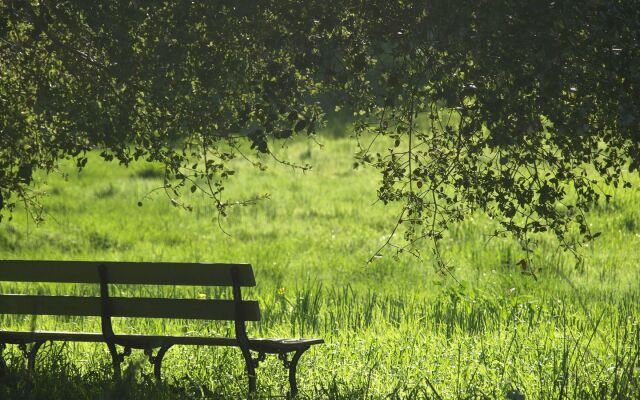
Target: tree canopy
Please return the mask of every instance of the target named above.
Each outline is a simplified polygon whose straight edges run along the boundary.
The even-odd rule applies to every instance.
[[[577,228],[581,240],[593,239],[583,214],[602,197],[609,200],[603,185],[629,185],[624,175],[640,168],[640,8],[632,0],[532,1],[350,1],[285,0],[197,2],[4,0],[0,2],[0,218],[9,214],[18,200],[37,205],[37,192],[33,190],[33,171],[53,171],[61,159],[74,159],[79,169],[85,167],[87,151],[98,150],[103,158],[125,164],[140,158],[163,163],[165,170],[164,188],[178,206],[181,190],[201,191],[211,197],[222,215],[231,203],[223,196],[224,182],[233,174],[228,161],[245,155],[246,143],[255,154],[271,155],[272,144],[299,135],[314,135],[329,111],[322,100],[331,95],[332,105],[353,111],[355,135],[360,145],[356,164],[372,166],[382,173],[377,195],[384,203],[400,202],[403,206],[398,222],[405,240],[399,249],[412,251],[410,244],[421,239],[439,240],[449,226],[480,209],[525,243],[530,233],[552,231],[568,249],[575,245],[571,230]],[[371,142],[378,140],[389,144],[384,152]]]

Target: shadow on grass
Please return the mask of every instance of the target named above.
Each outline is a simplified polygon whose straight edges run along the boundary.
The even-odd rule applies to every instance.
[[[71,399],[102,399],[106,400],[151,399],[192,399],[202,398],[221,399],[229,397],[199,390],[200,394],[195,392],[188,393],[187,388],[165,383],[157,384],[151,380],[140,380],[124,378],[120,382],[106,379],[98,374],[70,375],[62,371],[53,371],[30,373],[26,370],[9,368],[0,376],[0,399],[50,399],[54,400]]]

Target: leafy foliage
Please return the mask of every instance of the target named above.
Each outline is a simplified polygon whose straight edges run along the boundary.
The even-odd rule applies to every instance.
[[[632,2],[504,2],[431,2],[424,6],[370,7],[364,21],[383,21],[384,32],[378,24],[369,25],[363,34],[369,44],[362,54],[367,64],[367,80],[358,94],[359,108],[376,120],[361,119],[357,131],[393,138],[394,146],[381,153],[371,154],[371,144],[363,145],[360,160],[381,170],[384,179],[378,193],[383,202],[402,201],[405,205],[398,222],[409,224],[405,235],[409,242],[425,236],[438,240],[452,222],[463,220],[472,210],[481,209],[500,222],[503,231],[512,232],[528,247],[528,234],[551,230],[565,246],[572,247],[569,232],[575,222],[583,239],[588,240],[598,235],[590,232],[583,213],[603,195],[609,200],[600,184],[625,184],[622,170],[638,168],[640,128],[640,14]]]
[[[177,205],[180,188],[200,189],[212,197],[223,214],[227,204],[221,198],[223,187],[219,180],[233,174],[225,163],[241,154],[240,141],[248,141],[255,152],[269,154],[269,138],[287,139],[294,132],[312,132],[321,114],[311,97],[314,87],[298,48],[310,47],[289,10],[276,4],[258,8],[237,7],[231,2],[213,5],[166,2],[159,7],[153,2],[136,5],[126,2],[68,2],[63,4],[40,2],[38,6],[26,1],[3,3],[1,87],[2,110],[2,185],[4,198],[16,193],[23,199],[32,199],[27,190],[33,167],[51,172],[60,158],[74,157],[79,169],[86,165],[86,152],[98,148],[105,160],[116,160],[123,164],[142,157],[166,165],[164,188]]]
[[[404,205],[398,220],[405,242],[397,248],[415,252],[411,244],[426,237],[438,241],[450,225],[481,209],[499,222],[501,232],[511,232],[528,247],[531,233],[552,231],[568,249],[575,245],[571,226],[577,226],[582,241],[594,238],[583,215],[602,196],[609,200],[603,185],[629,185],[623,175],[640,167],[640,13],[634,1],[498,2],[474,1],[369,1],[365,6],[355,1],[253,1],[208,3],[156,2],[2,2],[0,8],[0,191],[4,207],[13,208],[16,198],[34,202],[31,186],[33,169],[54,170],[59,159],[73,157],[83,169],[89,149],[100,149],[104,158],[125,164],[142,157],[166,165],[164,189],[177,206],[182,189],[201,190],[215,200],[221,215],[231,203],[223,198],[223,180],[234,173],[226,167],[232,158],[244,157],[259,165],[259,159],[242,152],[246,142],[255,155],[270,154],[270,143],[304,133],[312,135],[324,118],[319,99],[329,93],[336,104],[354,111],[356,134],[361,144],[357,162],[379,168],[383,177],[377,194],[383,202],[400,202]],[[389,144],[383,152],[370,138]]]

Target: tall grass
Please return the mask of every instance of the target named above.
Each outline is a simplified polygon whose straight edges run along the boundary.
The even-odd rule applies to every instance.
[[[233,210],[220,229],[215,208],[198,194],[185,196],[194,207],[192,214],[172,207],[162,195],[144,197],[162,182],[157,166],[141,163],[126,169],[91,158],[87,170],[78,175],[70,164],[62,167],[67,174],[46,177],[46,222],[36,228],[20,210],[11,222],[0,224],[0,258],[44,259],[251,262],[259,285],[245,295],[260,301],[263,320],[249,327],[252,336],[293,337],[322,336],[327,342],[304,355],[298,371],[302,398],[316,399],[621,398],[640,398],[640,249],[640,214],[635,205],[640,199],[637,189],[616,192],[611,204],[598,205],[590,215],[593,231],[603,231],[602,237],[584,249],[584,263],[559,250],[550,236],[541,236],[532,260],[538,280],[522,274],[516,262],[524,256],[517,244],[502,238],[489,239],[491,221],[474,214],[445,237],[442,250],[456,277],[438,273],[431,260],[388,256],[366,263],[392,229],[395,210],[375,203],[376,172],[352,168],[352,143],[346,139],[325,138],[321,147],[294,142],[286,152],[291,161],[310,162],[315,168],[304,176],[274,163],[263,173],[238,162],[236,176],[226,189],[232,199],[271,192],[271,200]],[[26,372],[20,349],[9,345],[4,353],[10,371],[0,379],[0,398],[62,399],[75,398],[129,398],[133,399],[240,398],[246,391],[243,361],[238,349],[173,347],[164,361],[164,384],[155,385],[149,364],[136,351],[127,362],[127,376],[122,383],[112,383],[109,356],[105,346],[97,344],[57,343],[42,347],[34,375]],[[188,335],[231,334],[230,325],[178,320],[116,320],[117,332],[168,333]],[[0,329],[59,329],[99,331],[98,319],[15,316],[0,316]],[[216,289],[119,285],[115,290],[120,294],[202,298],[230,296]],[[260,396],[269,397],[286,393],[286,376],[277,359],[269,359],[258,371]],[[0,292],[79,294],[98,294],[98,286],[1,283]]]

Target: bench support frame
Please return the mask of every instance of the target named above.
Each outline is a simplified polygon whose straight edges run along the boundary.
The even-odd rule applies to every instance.
[[[6,371],[7,367],[6,363],[3,356],[4,351],[6,348],[6,344],[2,342],[1,344],[0,342],[0,375]]]
[[[287,396],[291,398],[296,396],[298,391],[296,379],[296,375],[297,365],[301,356],[309,347],[298,350],[295,352],[291,360],[288,360],[287,353],[281,353],[278,355],[280,359],[283,363],[284,367],[288,369],[289,375],[290,392]]]
[[[35,367],[36,357],[37,353],[41,347],[46,341],[44,340],[37,340],[35,341],[22,341],[13,344],[18,344],[17,345],[27,362],[27,367],[28,371],[34,371]],[[3,356],[3,353],[6,348],[6,343],[0,341],[0,371],[6,370],[7,366]]]
[[[233,299],[236,309],[236,318],[234,322],[236,338],[245,361],[247,371],[249,391],[248,398],[256,391],[256,368],[259,361],[254,363],[250,349],[250,343],[246,331],[246,325],[244,320],[240,318],[242,303],[242,297],[239,282],[239,274],[237,269],[232,269],[231,274],[233,285]]]
[[[154,356],[152,347],[146,347],[144,350],[145,355],[148,357],[148,361],[153,365],[154,369],[154,374],[157,382],[161,382],[161,370],[163,357],[172,345],[171,344],[167,345],[162,345]]]

